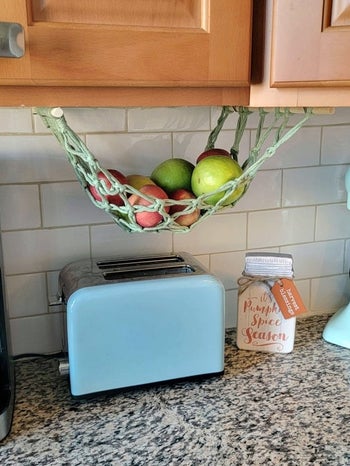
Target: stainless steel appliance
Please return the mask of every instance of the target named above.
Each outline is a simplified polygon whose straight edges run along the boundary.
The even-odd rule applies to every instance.
[[[3,264],[1,244],[1,235],[0,238],[0,440],[4,439],[9,433],[12,422],[14,405],[15,383],[14,365],[11,356],[10,333],[6,307],[3,268]],[[16,23],[0,22],[0,57],[11,58],[21,58],[24,54],[24,31],[22,26]]]
[[[218,374],[222,373],[224,368],[224,288],[221,282],[186,252],[179,254],[78,261],[67,265],[60,273],[60,285],[67,308],[67,327],[70,387],[73,396],[85,396],[93,393],[177,379]]]
[[[4,439],[10,431],[13,416],[15,387],[15,378],[13,362],[11,356],[11,352],[9,326],[7,314],[4,283],[3,270],[3,264],[1,246],[1,241],[0,244],[0,440]]]

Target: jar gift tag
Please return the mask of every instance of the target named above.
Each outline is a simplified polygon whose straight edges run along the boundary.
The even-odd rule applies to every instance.
[[[271,289],[271,291],[285,319],[295,317],[306,312],[307,311],[293,280],[286,278],[281,278],[275,282]]]

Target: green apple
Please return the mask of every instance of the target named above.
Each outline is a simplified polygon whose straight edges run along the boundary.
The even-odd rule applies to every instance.
[[[215,191],[226,183],[239,177],[243,171],[239,164],[229,157],[217,155],[218,156],[209,156],[201,160],[196,166],[193,172],[191,184],[193,193],[198,197],[203,194],[207,194]],[[240,186],[226,199],[223,205],[227,205],[231,204],[240,197],[244,189],[244,186]],[[215,205],[225,194],[225,190],[214,194],[205,199],[205,202],[211,205]]]

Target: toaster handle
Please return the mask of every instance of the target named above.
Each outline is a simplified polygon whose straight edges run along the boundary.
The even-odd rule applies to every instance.
[[[11,58],[19,58],[23,56],[25,51],[24,48],[24,30],[21,24],[16,23],[4,22],[0,22],[0,57]]]

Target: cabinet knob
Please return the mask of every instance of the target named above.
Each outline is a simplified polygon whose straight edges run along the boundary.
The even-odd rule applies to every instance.
[[[15,58],[21,58],[24,54],[24,29],[19,23],[0,22],[0,57]]]

